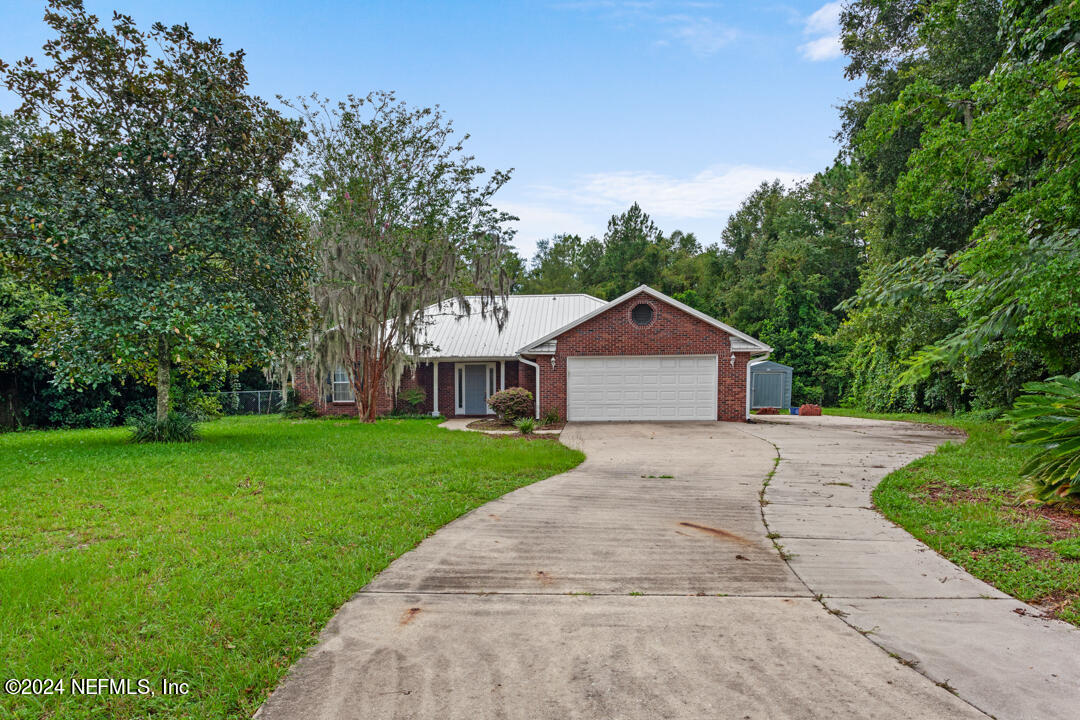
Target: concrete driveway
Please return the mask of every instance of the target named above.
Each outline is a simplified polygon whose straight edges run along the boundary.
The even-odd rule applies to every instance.
[[[753,424],[570,424],[561,439],[588,455],[582,466],[497,499],[445,527],[389,567],[339,611],[308,656],[298,663],[256,716],[263,720],[374,718],[833,718],[1072,718],[1080,700],[1080,633],[1003,596],[934,554],[869,509],[868,492],[880,478],[951,438],[940,431],[913,425],[833,418],[793,418]]]

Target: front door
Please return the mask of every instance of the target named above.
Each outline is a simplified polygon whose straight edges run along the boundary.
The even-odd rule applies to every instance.
[[[463,410],[466,415],[480,415],[487,414],[487,380],[488,370],[485,364],[466,364],[464,368],[464,375]]]

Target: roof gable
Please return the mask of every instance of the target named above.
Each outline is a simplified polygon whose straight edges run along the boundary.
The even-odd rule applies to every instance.
[[[646,285],[641,285],[634,289],[541,337],[528,343],[516,352],[520,353],[551,352],[552,348],[549,343],[573,328],[615,307],[638,294],[645,293],[657,300],[684,312],[710,325],[721,329],[739,343],[732,342],[732,350],[759,352],[771,352],[772,348],[764,343],[722,322]]]

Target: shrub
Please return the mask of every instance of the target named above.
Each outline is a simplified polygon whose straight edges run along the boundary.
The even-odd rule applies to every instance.
[[[93,428],[101,428],[110,427],[115,424],[120,412],[113,408],[110,403],[106,402],[95,408],[85,410],[70,416],[67,424],[72,427]]]
[[[422,387],[411,387],[404,390],[400,393],[400,399],[407,407],[409,412],[413,414],[420,414],[420,406],[427,400],[427,393]]]
[[[159,422],[154,414],[147,414],[135,419],[132,429],[132,441],[137,443],[156,442],[191,442],[198,439],[198,435],[193,418],[189,414],[178,412],[169,412],[165,420]]]
[[[514,424],[521,434],[526,435],[534,432],[536,425],[536,421],[530,417],[523,417],[516,420]]]
[[[533,407],[533,394],[522,387],[512,387],[498,392],[488,398],[487,403],[495,412],[501,421],[512,423],[517,419],[532,415]]]
[[[545,413],[540,424],[547,426],[553,425],[559,423],[561,418],[557,409],[555,408],[550,408]]]
[[[125,407],[123,413],[123,423],[126,425],[133,425],[140,419],[147,414],[154,415],[156,406],[156,398],[152,397],[147,397],[129,402]]]
[[[1070,377],[1056,376],[1042,382],[1030,382],[1023,385],[1026,394],[1017,399],[1013,408],[1005,417],[1013,423],[1012,429],[1013,441],[1037,451],[1021,468],[1021,474],[1031,480],[1031,498],[1044,504],[1080,502],[1080,372]]]
[[[989,408],[985,409],[978,409],[972,410],[963,415],[965,418],[980,422],[992,422],[1002,417],[1004,411],[998,408]]]
[[[188,397],[182,406],[182,411],[200,422],[218,419],[223,416],[223,411],[221,401],[217,396],[206,394],[199,394]]]
[[[822,415],[822,410],[820,405],[814,404],[804,404],[799,407],[799,416],[818,416]]]
[[[284,417],[294,419],[312,419],[318,417],[318,412],[313,402],[301,402],[299,395],[295,390],[290,389],[287,394],[286,402],[282,412]]]
[[[778,415],[780,411],[776,408],[770,407],[765,407],[757,409],[756,414],[761,415]]]

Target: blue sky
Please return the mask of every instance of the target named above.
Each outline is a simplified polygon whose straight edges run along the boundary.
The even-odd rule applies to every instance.
[[[837,104],[854,90],[845,79],[836,36],[837,2],[622,2],[615,0],[548,2],[356,2],[317,0],[301,3],[238,1],[87,0],[87,7],[107,20],[113,8],[133,15],[140,24],[186,22],[199,34],[221,37],[229,49],[244,48],[254,92],[268,98],[319,92],[332,98],[377,89],[394,90],[411,105],[440,105],[460,129],[473,135],[467,146],[485,167],[516,169],[495,204],[522,217],[516,243],[523,254],[531,255],[537,239],[559,233],[602,234],[609,216],[638,201],[663,230],[694,231],[705,243],[718,242],[726,218],[760,181],[777,177],[790,182],[826,167],[836,156]],[[37,56],[49,33],[41,20],[44,4],[35,0],[0,3],[0,57],[8,61],[28,55]],[[11,111],[17,98],[0,89],[0,110]]]

